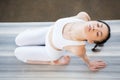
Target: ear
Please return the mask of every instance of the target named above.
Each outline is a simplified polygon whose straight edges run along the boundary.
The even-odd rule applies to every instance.
[[[93,44],[95,42],[92,40],[88,40],[88,43]]]

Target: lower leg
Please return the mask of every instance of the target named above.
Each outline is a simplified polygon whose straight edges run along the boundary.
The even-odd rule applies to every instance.
[[[29,64],[44,64],[59,65],[64,65],[69,63],[70,59],[70,57],[68,56],[64,56],[57,60],[51,61],[51,59],[47,54],[45,47],[41,46],[27,46],[25,47],[20,47],[16,48],[15,53],[15,55],[19,60]]]
[[[25,63],[32,64],[50,64],[52,62],[50,61],[44,61],[32,60],[27,60],[27,62]]]
[[[27,60],[26,64],[27,63],[30,64],[44,64],[57,65],[64,65],[69,64],[70,60],[70,57],[68,56],[63,56],[63,57],[57,60],[51,61],[44,61],[32,60]]]

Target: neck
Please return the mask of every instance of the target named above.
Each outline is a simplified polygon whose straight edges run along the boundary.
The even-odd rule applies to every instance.
[[[79,23],[80,26],[76,26],[78,27],[74,28],[75,30],[75,34],[74,35],[76,36],[74,36],[76,40],[81,41],[85,41],[86,39],[85,30],[84,32],[85,24],[86,23]]]

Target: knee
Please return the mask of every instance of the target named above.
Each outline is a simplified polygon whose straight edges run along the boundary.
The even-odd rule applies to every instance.
[[[15,41],[16,45],[21,46],[20,43],[20,42],[18,35],[15,39]]]
[[[21,48],[19,47],[15,49],[14,54],[15,52],[15,57],[19,60],[26,63],[27,61],[24,54],[21,52]]]
[[[23,46],[23,39],[21,35],[22,34],[18,34],[16,38],[15,39],[15,44],[18,46]]]

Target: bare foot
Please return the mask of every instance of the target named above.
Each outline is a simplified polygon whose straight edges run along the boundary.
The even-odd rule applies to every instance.
[[[58,60],[52,61],[51,64],[54,65],[64,65],[69,64],[70,60],[70,56],[66,55],[68,56],[64,56]]]

